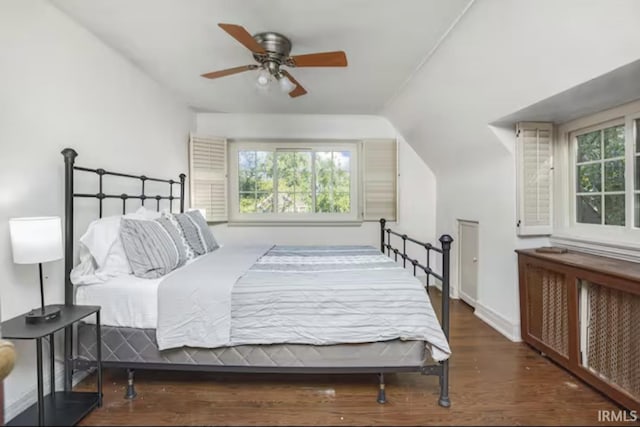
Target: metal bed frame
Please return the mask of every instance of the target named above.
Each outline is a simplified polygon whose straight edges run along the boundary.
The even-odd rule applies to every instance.
[[[69,147],[62,151],[65,167],[65,305],[74,305],[74,287],[69,277],[74,264],[74,198],[94,198],[98,200],[99,219],[103,213],[103,200],[108,199],[120,199],[122,203],[122,212],[126,214],[126,204],[129,199],[140,200],[143,207],[148,200],[155,200],[158,212],[161,200],[168,200],[170,212],[172,209],[174,200],[179,200],[180,212],[184,212],[185,181],[186,175],[181,173],[178,180],[153,178],[142,175],[134,175],[97,169],[75,166],[77,152]],[[140,369],[246,373],[291,373],[304,374],[373,373],[378,374],[379,383],[377,403],[386,403],[384,373],[411,372],[419,372],[424,375],[431,375],[439,377],[440,393],[438,402],[440,406],[449,407],[451,403],[448,395],[449,375],[449,360],[435,364],[412,366],[323,367],[282,367],[260,366],[196,365],[162,363],[151,363],[102,361],[102,367],[127,368],[128,384],[125,397],[131,399],[136,396],[134,385],[134,369]],[[380,250],[397,261],[401,258],[404,267],[412,266],[414,277],[419,269],[426,274],[426,288],[429,293],[431,275],[442,283],[442,304],[441,325],[447,339],[449,339],[450,321],[450,294],[450,251],[453,238],[445,233],[439,239],[440,247],[416,240],[387,228],[385,219],[380,219]],[[64,337],[64,391],[71,391],[74,371],[89,369],[96,366],[96,362],[74,357],[73,344],[74,339],[73,326],[65,328]],[[103,179],[106,175],[141,180],[141,191],[140,195],[118,194],[104,194],[103,189]],[[74,193],[74,176],[76,171],[97,174],[99,178],[98,193]],[[169,184],[169,195],[160,195],[150,196],[145,193],[145,184],[148,180]],[[407,241],[425,249],[427,254],[425,265],[407,255]],[[441,255],[442,263],[441,275],[431,269],[431,250]],[[392,246],[392,236],[402,241],[402,250]],[[180,185],[180,196],[174,195],[174,185]]]

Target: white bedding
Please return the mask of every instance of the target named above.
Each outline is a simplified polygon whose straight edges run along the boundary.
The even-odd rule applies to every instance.
[[[373,248],[364,247],[321,248],[275,247],[267,254],[269,246],[225,247],[202,256],[159,279],[141,279],[131,275],[120,276],[99,284],[77,286],[76,303],[102,306],[102,323],[109,326],[156,329],[156,339],[160,350],[185,346],[212,348],[245,344],[294,343],[322,345],[349,342],[364,342],[400,339],[426,341],[434,360],[443,360],[449,357],[450,349],[423,287],[411,274]]]
[[[86,305],[101,305],[101,324],[107,326],[152,329],[158,328],[158,287],[163,280],[178,273],[192,263],[200,261],[209,257],[221,260],[217,266],[216,289],[230,298],[230,289],[237,280],[255,261],[262,254],[267,250],[270,246],[245,247],[239,246],[223,246],[210,253],[190,261],[185,265],[160,278],[154,279],[145,279],[137,277],[132,274],[108,278],[99,277],[91,273],[84,276],[76,275],[84,280],[76,288],[76,303]],[[86,323],[96,323],[92,316]],[[229,304],[229,299],[225,298],[225,304]]]
[[[150,328],[155,329],[157,325],[157,294],[158,286],[162,278],[154,279],[147,279],[139,278],[131,274],[119,276],[108,280],[103,283],[78,286],[76,292],[76,303],[86,305],[101,305],[101,325],[136,328]],[[86,321],[90,323],[96,323],[93,316]]]

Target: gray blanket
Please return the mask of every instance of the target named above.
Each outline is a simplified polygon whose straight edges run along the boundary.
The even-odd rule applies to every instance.
[[[425,340],[434,360],[448,359],[450,349],[422,284],[407,271],[372,247],[360,246],[314,247],[276,246],[263,256],[237,282],[232,290],[231,344],[301,343],[319,345],[381,341],[396,339],[411,340]]]

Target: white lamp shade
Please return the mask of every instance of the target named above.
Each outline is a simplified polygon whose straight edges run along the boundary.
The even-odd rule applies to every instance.
[[[27,264],[42,263],[57,260],[63,258],[62,234],[61,219],[58,217],[30,217],[28,218],[14,218],[9,220],[10,232],[14,262],[18,264]]]

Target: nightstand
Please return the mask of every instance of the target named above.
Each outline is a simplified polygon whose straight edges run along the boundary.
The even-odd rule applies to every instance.
[[[7,426],[38,425],[74,425],[96,407],[102,406],[102,372],[101,355],[100,306],[91,306],[75,305],[71,306],[59,305],[60,311],[60,317],[50,322],[35,324],[28,324],[25,320],[26,313],[1,323],[3,338],[13,340],[36,340],[37,356],[37,379],[38,401],[7,423]],[[97,373],[97,392],[55,392],[55,383],[54,334],[92,314],[96,315]],[[43,359],[42,340],[49,336],[50,358],[50,391],[49,395],[44,396]]]

